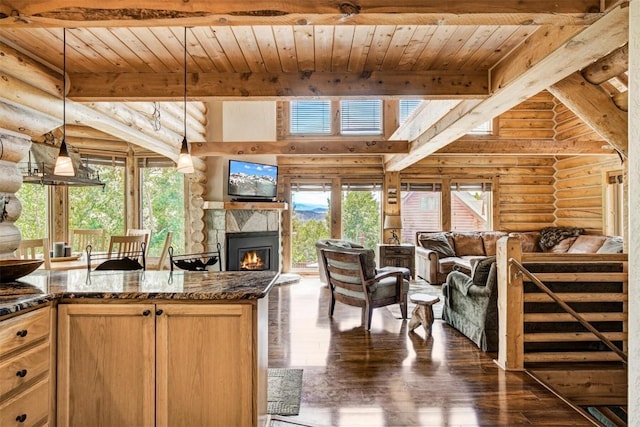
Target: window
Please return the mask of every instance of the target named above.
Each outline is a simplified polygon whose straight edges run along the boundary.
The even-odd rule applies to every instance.
[[[382,182],[378,183],[355,183],[346,183],[342,185],[342,209],[341,216],[342,230],[341,234],[343,239],[355,242],[369,249],[374,249],[380,241],[381,231],[381,202]]]
[[[340,133],[343,135],[355,135],[378,134],[382,134],[382,100],[348,100],[340,102],[340,108],[341,126]]]
[[[623,230],[624,195],[624,180],[622,171],[616,171],[614,172],[608,172],[606,176],[605,203],[605,235],[622,236]]]
[[[48,214],[47,216],[48,187],[44,185],[34,184],[23,184],[16,196],[20,202],[22,208],[20,216],[15,224],[21,233],[22,239],[30,239],[43,238],[47,237],[47,226]],[[14,202],[10,199],[9,203]]]
[[[330,134],[332,130],[331,127],[331,102],[327,100],[316,100],[312,101],[290,101],[290,134]]]
[[[375,99],[371,100],[359,100],[335,101],[324,100],[302,101],[291,101],[289,112],[289,134],[294,135],[379,135],[383,133],[382,100]],[[340,128],[336,129],[339,124]]]
[[[149,244],[149,256],[160,256],[168,232],[173,230],[172,245],[176,254],[184,253],[185,241],[184,179],[184,175],[176,171],[175,166],[169,161],[163,160],[145,159],[140,161],[140,166],[142,209],[141,215],[142,223],[142,228],[151,230],[151,236]]]
[[[442,229],[441,220],[442,216],[441,207],[441,191],[442,187],[440,183],[414,182],[412,183],[403,182],[401,186],[402,214],[403,229],[401,235],[401,243],[414,243],[416,232],[432,230],[435,231]]]
[[[97,170],[101,179],[105,184],[104,190],[101,186],[77,187],[69,187],[68,195],[69,199],[69,233],[74,229],[104,229],[108,240],[111,235],[123,235],[125,227],[124,174],[124,159],[113,161],[109,159],[91,158],[89,161],[91,168]]]
[[[468,134],[477,135],[491,135],[493,132],[493,120],[489,120],[489,121],[483,123],[468,132]]]
[[[291,238],[292,250],[292,268],[297,271],[318,271],[317,256],[315,244],[318,239],[328,239],[330,235],[331,182],[326,183],[300,183],[292,184],[291,198],[292,202],[292,234]]]
[[[487,231],[492,229],[491,214],[492,198],[491,183],[457,182],[452,184],[451,189],[451,214],[452,230],[470,231]]]
[[[411,100],[399,100],[399,124],[402,125],[413,112],[420,104],[423,101],[419,100],[415,100],[409,99]]]

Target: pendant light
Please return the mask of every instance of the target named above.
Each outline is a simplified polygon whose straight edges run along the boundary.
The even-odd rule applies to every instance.
[[[66,28],[63,28],[63,104],[63,133],[61,145],[54,169],[54,175],[65,176],[75,176],[75,172],[72,160],[69,155],[66,142],[66,66]]]
[[[177,171],[185,174],[194,172],[193,162],[189,152],[189,148],[186,136],[187,132],[187,127],[186,123],[187,119],[187,29],[185,26],[184,31],[184,97],[183,101],[184,109],[184,135],[177,164]]]

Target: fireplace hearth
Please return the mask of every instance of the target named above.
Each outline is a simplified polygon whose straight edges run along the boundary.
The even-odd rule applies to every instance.
[[[262,231],[260,232],[239,232],[226,234],[226,249],[227,271],[257,271],[264,270],[279,271],[279,233],[276,231]]]

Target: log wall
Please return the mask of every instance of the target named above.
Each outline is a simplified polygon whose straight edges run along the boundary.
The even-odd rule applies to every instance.
[[[576,156],[559,159],[556,164],[556,172],[554,176],[554,183],[556,199],[556,214],[557,218],[556,225],[561,226],[575,226],[584,228],[593,233],[603,233],[605,229],[604,216],[604,196],[606,185],[605,177],[607,171],[623,170],[623,166],[618,156],[613,154],[609,156]]]
[[[553,96],[548,92],[544,91],[530,98],[499,116],[498,121],[498,130],[494,133],[503,138],[520,139],[549,139],[554,138],[555,133],[554,108],[557,102]]]

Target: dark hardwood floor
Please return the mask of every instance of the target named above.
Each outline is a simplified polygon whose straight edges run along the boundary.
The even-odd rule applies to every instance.
[[[269,309],[269,366],[275,368],[291,367],[304,369],[300,415],[280,418],[314,426],[536,426],[580,426],[593,424],[526,374],[519,372],[503,372],[493,361],[497,354],[481,352],[473,343],[439,319],[434,324],[432,337],[425,341],[422,328],[415,333],[407,333],[407,322],[394,317],[399,309],[379,308],[374,310],[371,332],[367,332],[361,325],[360,309],[337,303],[333,319],[328,319],[329,290],[315,278],[304,278],[298,283],[276,286],[270,294]]]

